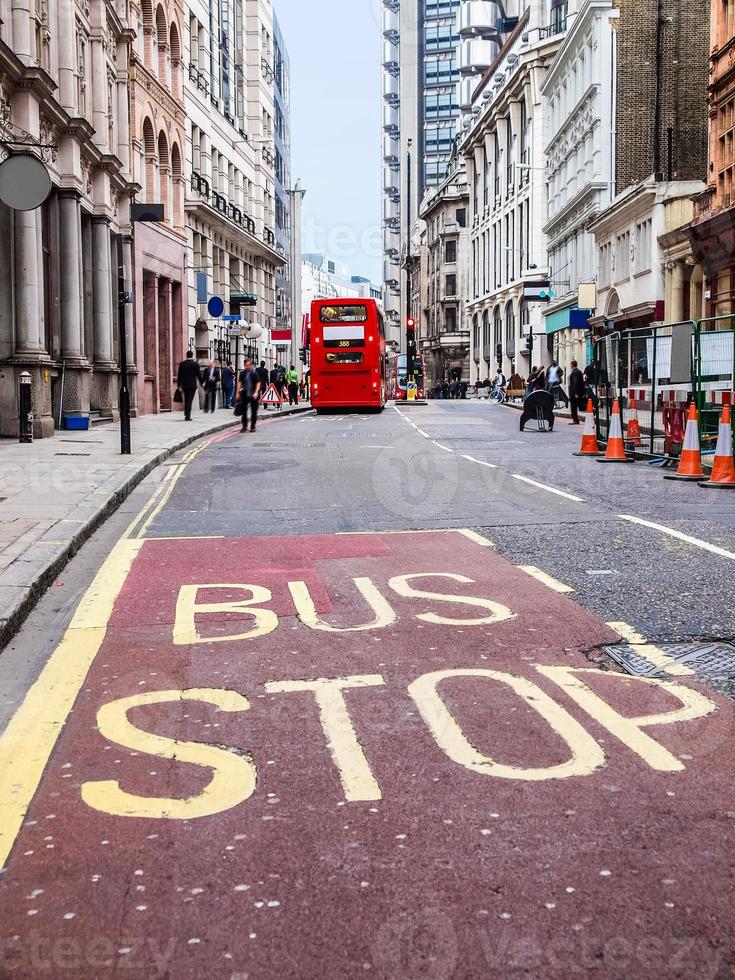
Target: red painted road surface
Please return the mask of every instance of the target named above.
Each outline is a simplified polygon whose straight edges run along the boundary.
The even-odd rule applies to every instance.
[[[17,977],[327,978],[632,977],[733,977],[733,873],[735,861],[734,704],[705,697],[688,679],[676,683],[704,717],[665,725],[665,714],[683,709],[675,690],[595,669],[584,652],[616,638],[607,625],[458,532],[423,534],[145,542],[120,595],[104,641],[51,759],[0,882],[0,975]],[[592,714],[561,685],[573,676],[598,697]],[[628,731],[619,719],[659,716],[656,723]],[[262,612],[200,608],[240,600]],[[375,628],[345,633],[314,628],[372,623]],[[584,674],[542,673],[539,666],[592,669]],[[297,682],[347,680],[299,690]],[[260,637],[222,640],[261,628]]]

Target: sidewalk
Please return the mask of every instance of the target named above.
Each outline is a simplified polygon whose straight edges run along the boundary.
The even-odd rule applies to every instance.
[[[57,432],[54,437],[26,445],[9,440],[0,440],[0,650],[8,643],[39,598],[82,545],[152,470],[173,454],[200,438],[239,425],[229,410],[219,410],[214,416],[197,413],[188,424],[180,413],[143,416],[132,421],[132,456],[121,456],[119,424],[98,425],[86,432]],[[310,410],[309,403],[261,414],[263,418],[273,418]]]

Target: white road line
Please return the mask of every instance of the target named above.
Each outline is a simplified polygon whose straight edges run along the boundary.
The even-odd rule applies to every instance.
[[[425,430],[419,429],[417,427],[417,432],[422,436],[425,438],[429,439],[430,438],[429,434],[424,431]]]
[[[488,462],[482,461],[468,455],[462,455],[462,458],[469,461],[485,467],[495,469],[499,469],[496,465]]]
[[[671,675],[682,676],[691,676],[697,673],[686,665],[680,663],[656,646],[647,642],[646,638],[641,635],[625,622],[608,622],[609,626],[631,645],[635,647],[635,653],[648,661],[651,665],[664,670]]]
[[[448,453],[453,454],[454,451],[450,448],[438,443],[439,442],[433,441],[433,444],[442,450]]]
[[[584,502],[583,498],[579,497],[558,489],[536,481],[530,478],[521,475],[513,474],[513,478],[538,488],[570,500],[576,502]]]
[[[735,553],[719,547],[697,538],[690,536],[671,528],[652,522],[647,521],[633,516],[620,514],[619,517],[624,520],[653,529],[701,549],[731,560],[735,560]]]
[[[476,543],[483,547],[491,548],[495,547],[494,543],[489,539],[470,529],[459,529],[458,533],[459,533],[475,543]]]
[[[528,565],[530,566],[516,566],[522,571],[554,591],[561,594],[569,594],[575,591],[573,588],[561,582],[537,567]]]

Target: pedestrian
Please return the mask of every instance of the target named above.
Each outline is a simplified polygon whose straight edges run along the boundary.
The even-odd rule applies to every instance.
[[[235,371],[232,362],[228,361],[222,372],[222,382],[225,402],[224,407],[230,409],[233,405],[234,394],[235,386]]]
[[[442,397],[442,383],[437,382],[434,393],[434,398],[440,400]]]
[[[299,393],[299,376],[293,364],[291,364],[289,370],[285,376],[285,381],[287,386],[289,398],[289,405],[298,405]]]
[[[199,366],[192,351],[188,351],[185,360],[179,364],[177,375],[177,385],[183,396],[184,405],[185,421],[191,421],[191,413],[193,401],[201,382],[201,375]]]
[[[255,368],[257,374],[260,382],[260,393],[262,397],[269,385],[269,374],[264,360],[261,360],[259,367]]]
[[[311,394],[311,374],[310,369],[307,369],[305,376],[305,384],[306,388],[305,395],[306,400],[310,400]]]
[[[449,399],[451,394],[450,385],[448,381],[444,381],[442,388],[442,398],[446,400]]]
[[[505,390],[507,382],[506,376],[499,365],[497,373],[494,384],[494,388],[501,390]]]
[[[586,384],[592,393],[595,397],[597,393],[598,376],[597,369],[594,363],[590,363],[584,370],[584,376]]]
[[[467,392],[469,387],[469,383],[464,380],[460,382],[460,396],[461,400],[467,400]]]
[[[547,381],[546,370],[543,365],[538,368],[535,380],[533,391],[546,390],[547,386]]]
[[[579,369],[577,361],[572,361],[569,382],[569,395],[573,425],[579,425],[580,423],[578,412],[583,405],[583,401],[585,392],[585,381],[584,376]]]
[[[538,375],[538,367],[533,366],[529,375],[526,381],[526,398],[535,390],[535,385],[536,379]]]
[[[569,399],[562,387],[563,371],[557,361],[554,359],[548,369],[547,376],[547,382],[549,391],[565,403],[565,407],[569,408]]]
[[[237,395],[238,409],[241,413],[241,433],[252,432],[256,430],[261,384],[259,373],[254,367],[254,361],[250,358],[246,358],[243,369],[239,374]],[[248,431],[248,414],[250,418],[250,423]]]
[[[286,373],[285,368],[276,361],[270,373],[270,382],[276,389],[282,402],[284,397],[283,392],[284,392]]]
[[[210,412],[214,413],[216,409],[217,392],[219,388],[221,379],[220,371],[216,366],[214,360],[210,360],[208,365],[204,372],[203,383],[205,395],[204,413]]]
[[[306,376],[303,372],[299,384],[299,393],[300,399],[304,400],[306,397]]]

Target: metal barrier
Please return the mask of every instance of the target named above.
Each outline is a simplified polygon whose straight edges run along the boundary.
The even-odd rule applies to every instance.
[[[687,408],[693,396],[693,368],[694,350],[692,340],[698,329],[693,320],[681,323],[660,325],[611,334],[595,341],[595,363],[597,370],[597,434],[602,443],[607,443],[613,402],[618,399],[625,433],[633,414],[633,402],[640,424],[640,442],[634,446],[637,453],[658,458],[676,459],[680,455],[684,438]]]
[[[694,354],[694,384],[697,406],[700,413],[700,432],[704,452],[713,449],[717,440],[722,407],[726,404],[733,405],[733,394],[735,387],[735,314],[699,320],[695,337]]]
[[[735,314],[694,321],[661,325],[610,334],[595,341],[594,362],[598,373],[596,417],[598,437],[603,444],[607,441],[613,402],[619,400],[625,432],[633,412],[631,406],[635,402],[641,430],[641,444],[634,447],[637,453],[675,461],[681,454],[689,405],[694,399],[700,414],[700,439],[704,455],[715,450],[722,411],[724,404],[735,406]]]

